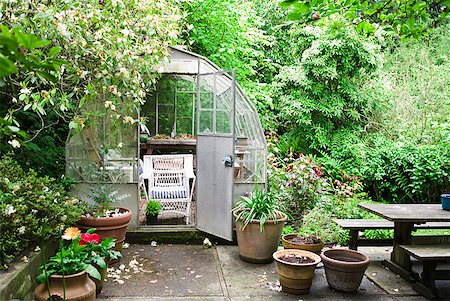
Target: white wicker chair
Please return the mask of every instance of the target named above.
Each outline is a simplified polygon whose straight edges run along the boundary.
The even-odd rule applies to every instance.
[[[190,224],[190,216],[191,204],[195,182],[195,176],[193,170],[193,155],[144,155],[144,172],[143,177],[148,179],[148,194],[150,199],[157,200],[161,203],[161,217],[163,219],[171,214],[182,215],[186,217],[186,224]],[[190,179],[193,179],[192,187],[189,186]]]

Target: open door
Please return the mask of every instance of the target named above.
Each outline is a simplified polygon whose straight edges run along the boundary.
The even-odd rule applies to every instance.
[[[232,205],[234,170],[234,129],[235,107],[235,71],[224,71],[199,75],[197,81],[197,194],[197,228],[203,231],[228,240],[232,241],[232,217],[231,213]]]

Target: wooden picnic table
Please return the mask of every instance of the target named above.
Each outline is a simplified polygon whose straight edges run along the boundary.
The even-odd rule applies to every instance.
[[[412,270],[410,256],[400,245],[411,245],[412,233],[415,224],[430,222],[450,222],[450,211],[443,210],[441,204],[358,204],[361,208],[375,214],[388,220],[394,222],[394,228],[393,249],[390,260],[383,263],[392,270],[406,279],[412,279]]]

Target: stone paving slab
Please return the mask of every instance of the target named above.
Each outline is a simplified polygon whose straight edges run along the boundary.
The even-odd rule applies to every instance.
[[[164,245],[153,247],[149,245],[130,245],[129,248],[123,250],[124,256],[120,263],[113,266],[115,271],[110,271],[102,293],[97,298],[130,297],[144,297],[157,296],[166,297],[179,296],[208,296],[212,297],[224,295],[222,291],[222,282],[216,269],[217,262],[215,248],[206,249],[198,245]],[[120,268],[121,263],[125,266],[115,281],[113,277]]]
[[[344,301],[348,300],[357,301],[421,301],[426,300],[411,289],[410,285],[394,274],[380,265],[380,261],[389,257],[390,249],[376,248],[361,248],[360,251],[371,257],[371,264],[358,291],[354,294],[339,293],[329,288],[326,281],[324,269],[321,263],[316,270],[314,280],[309,294],[300,296],[290,295],[281,292],[276,271],[276,263],[266,264],[252,264],[244,262],[239,258],[237,246],[218,246],[208,249],[195,245],[159,245],[155,247],[148,245],[130,245],[124,252],[124,257],[121,263],[114,266],[115,271],[123,264],[122,271],[118,279],[111,278],[117,273],[111,270],[103,291],[97,298],[112,301],[143,301],[180,300],[195,301],[199,300],[212,301],[234,301],[257,300],[264,301],[291,300],[316,301],[329,300]],[[121,285],[119,280],[124,281]]]
[[[228,293],[231,298],[238,297],[261,297],[263,296],[275,298],[285,297],[289,295],[279,291],[282,289],[279,285],[275,262],[268,264],[253,264],[242,261],[239,257],[238,251],[236,246],[217,246],[217,250]],[[329,288],[326,281],[325,272],[322,264],[319,264],[315,272],[315,276],[308,297],[318,298],[319,301],[324,298],[330,300],[333,296],[337,300],[343,300],[349,295],[337,292]],[[374,295],[386,295],[386,292],[379,288],[368,279],[365,276],[358,292],[350,297],[355,298],[359,295],[363,296]]]

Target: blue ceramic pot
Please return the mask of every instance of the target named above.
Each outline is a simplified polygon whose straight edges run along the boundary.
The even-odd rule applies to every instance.
[[[442,194],[441,196],[441,200],[442,208],[445,210],[450,210],[450,194]]]

